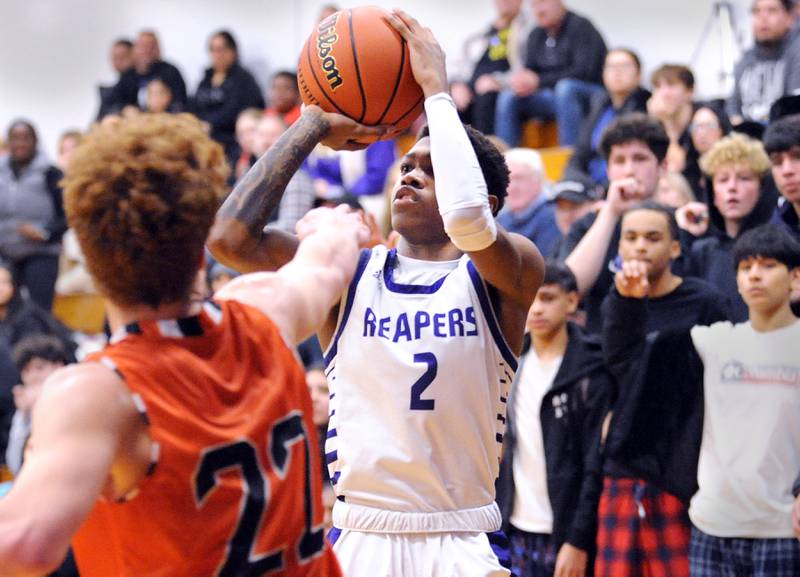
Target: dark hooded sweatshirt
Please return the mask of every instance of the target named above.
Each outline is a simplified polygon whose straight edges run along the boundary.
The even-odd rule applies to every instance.
[[[561,364],[550,389],[542,399],[540,414],[546,465],[548,491],[553,513],[553,528],[551,541],[556,550],[565,542],[589,552],[593,552],[597,525],[597,508],[602,487],[601,464],[599,458],[599,446],[602,423],[607,411],[610,391],[614,388],[610,375],[604,365],[599,337],[586,335],[578,326],[570,323],[568,327],[568,344]],[[508,402],[508,420],[505,438],[504,454],[497,483],[497,501],[503,515],[503,529],[508,530],[514,505],[513,457],[517,438],[526,432],[516,430],[514,421],[515,383]],[[518,375],[524,369],[522,361]]]
[[[714,204],[712,191],[707,202],[709,208],[710,224],[709,234],[705,237],[697,240],[692,244],[684,271],[686,275],[702,278],[714,286],[727,297],[731,308],[731,321],[737,323],[746,321],[748,317],[747,307],[738,292],[733,255],[733,246],[736,241],[725,232],[724,218]],[[744,220],[739,234],[756,227],[769,221],[777,203],[777,193],[769,178],[764,180],[759,198],[753,210]]]

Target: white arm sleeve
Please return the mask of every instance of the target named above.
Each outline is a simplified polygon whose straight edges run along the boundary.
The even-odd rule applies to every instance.
[[[483,250],[495,242],[497,230],[489,203],[487,187],[476,155],[458,116],[456,108],[450,96],[444,93],[438,93],[426,99],[425,106],[430,134],[431,159],[435,178],[437,201],[446,232],[455,246],[465,252]]]

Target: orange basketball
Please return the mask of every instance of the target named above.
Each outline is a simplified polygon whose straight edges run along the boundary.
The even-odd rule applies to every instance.
[[[394,125],[401,128],[409,127],[422,111],[424,97],[421,89],[414,79],[410,66],[408,48],[404,40],[385,19],[387,13],[381,8],[366,6],[336,12],[321,22],[307,40],[302,50],[298,66],[298,82],[303,100],[307,104],[315,104],[329,112],[338,112],[362,124],[369,125]]]

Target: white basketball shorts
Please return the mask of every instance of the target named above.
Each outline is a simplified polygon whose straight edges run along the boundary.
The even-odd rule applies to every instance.
[[[344,573],[347,577],[507,577],[511,574],[508,541],[502,532],[488,533],[462,532],[454,533],[376,533],[334,528],[328,536]]]

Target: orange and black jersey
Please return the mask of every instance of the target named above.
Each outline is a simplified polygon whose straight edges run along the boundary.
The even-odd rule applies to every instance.
[[[120,502],[98,501],[73,541],[78,566],[83,577],[175,577],[288,575],[313,577],[342,576],[323,534],[322,481],[310,400],[302,370],[274,324],[260,311],[232,300],[219,303],[207,302],[200,316],[172,321],[153,321],[130,325],[103,351],[91,357],[88,362],[101,362],[119,372],[146,420],[154,447],[153,467],[132,495]]]

